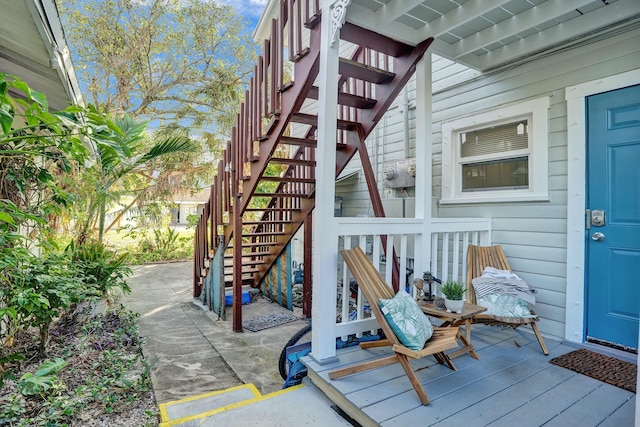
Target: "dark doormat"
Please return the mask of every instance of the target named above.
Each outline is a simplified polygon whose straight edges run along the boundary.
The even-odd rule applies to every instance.
[[[243,322],[243,329],[246,329],[250,331],[255,332],[273,327],[292,322],[297,320],[301,320],[300,318],[292,314],[288,313],[275,313],[273,314],[267,315],[254,318]]]
[[[555,358],[549,362],[562,367],[579,373],[634,393],[636,392],[637,368],[635,364],[604,355],[585,349],[579,349]]]

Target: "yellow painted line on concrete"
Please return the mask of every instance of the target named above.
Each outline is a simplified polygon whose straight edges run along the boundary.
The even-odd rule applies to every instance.
[[[262,396],[259,390],[255,386],[255,385],[251,383],[249,384],[245,384],[238,386],[232,387],[227,389],[214,391],[192,396],[185,398],[160,404],[159,405],[159,409],[162,421],[165,422],[170,421],[167,408],[169,406],[188,402],[193,401],[212,396],[219,395],[245,388],[250,390],[253,395],[257,398]]]
[[[261,395],[254,398],[228,405],[202,413],[189,416],[178,419],[163,422],[159,423],[159,427],[170,427],[174,426],[201,418],[209,417],[218,413],[237,408],[265,400],[305,387],[305,384],[301,384],[264,395]],[[252,386],[254,384],[248,384]]]

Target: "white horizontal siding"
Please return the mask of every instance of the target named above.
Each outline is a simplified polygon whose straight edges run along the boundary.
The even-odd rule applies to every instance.
[[[566,87],[640,68],[640,30],[634,30],[604,40],[544,57],[523,65],[484,75],[444,58],[432,55],[433,119],[432,151],[433,183],[432,195],[436,200],[441,197],[442,171],[441,123],[490,110],[512,103],[547,96],[550,102],[548,146],[549,189],[547,201],[535,202],[469,204],[434,206],[438,216],[444,218],[469,217],[493,218],[492,242],[502,244],[513,269],[526,280],[539,290],[535,309],[541,317],[540,327],[544,333],[558,337],[564,337],[566,272],[567,176],[567,110],[564,93]],[[403,119],[403,97],[402,92],[366,142],[370,158],[375,171],[380,193],[383,198],[414,196],[410,188],[406,194],[394,189],[382,188],[382,173],[385,162],[405,158],[405,133]],[[362,175],[360,180],[337,186],[337,194],[343,196],[343,212],[344,216],[373,215],[365,181]],[[415,156],[415,122],[423,118],[415,118],[415,81],[412,77],[408,84],[408,91],[411,104],[409,111],[409,157]],[[346,170],[353,170],[361,168],[357,155]]]
[[[545,96],[550,96],[549,123],[549,200],[545,202],[511,204],[507,203],[476,205],[440,206],[438,212],[441,217],[454,217],[483,216],[493,218],[492,240],[503,245],[512,269],[539,290],[535,310],[542,318],[540,326],[544,333],[560,337],[564,337],[566,272],[567,137],[566,103],[563,96],[565,87],[623,72],[640,67],[639,43],[640,31],[635,31],[587,46],[557,54],[511,69],[479,78],[434,96],[434,122],[448,121],[513,102]],[[436,122],[434,126],[434,174],[441,173],[440,128]],[[434,176],[434,194],[440,195],[441,180]]]
[[[472,69],[445,58],[433,54],[432,57],[432,89],[433,93],[437,93],[453,86],[464,83],[472,79],[481,75],[481,72]]]
[[[415,109],[415,95],[416,85],[414,75],[407,84],[408,97],[411,103],[408,110],[409,126],[409,135],[408,154],[405,149],[404,106],[404,96],[402,92],[396,98],[377,127],[367,139],[368,154],[376,176],[377,186],[382,198],[414,197],[413,188],[408,188],[403,191],[384,188],[382,175],[385,162],[415,157],[416,122]],[[433,83],[434,92],[441,91],[478,76],[479,72],[436,55],[432,55]],[[362,198],[355,193],[360,192],[367,193],[366,181],[362,178],[359,182],[350,184],[351,189],[344,185],[336,189],[337,194],[343,197],[343,215],[348,216],[355,216],[359,214],[373,215],[371,203],[364,203]],[[345,173],[362,168],[357,154],[347,167]],[[309,104],[311,111],[313,104]]]

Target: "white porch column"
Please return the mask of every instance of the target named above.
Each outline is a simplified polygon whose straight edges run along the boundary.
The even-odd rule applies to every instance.
[[[323,1],[322,8],[320,54],[319,74],[318,123],[316,158],[316,173],[315,204],[313,224],[312,279],[312,293],[313,297],[312,310],[312,350],[311,357],[319,363],[327,363],[336,360],[335,336],[336,324],[337,246],[338,248],[334,212],[337,116],[338,70],[339,45],[338,34],[344,20],[349,0]]]
[[[431,246],[430,242],[432,217],[432,94],[432,69],[431,46],[418,63],[416,69],[416,158],[415,217],[423,220],[422,235],[416,242],[416,254],[414,267],[414,277],[422,277],[422,273],[432,269],[430,264],[431,254]]]

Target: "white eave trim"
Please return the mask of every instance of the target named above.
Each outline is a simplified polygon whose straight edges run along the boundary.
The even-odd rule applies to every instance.
[[[56,6],[53,0],[27,0],[26,2],[35,24],[49,53],[51,66],[56,69],[61,82],[69,98],[70,103],[76,105],[84,105],[84,101],[70,55],[70,51],[68,46],[58,11]]]

